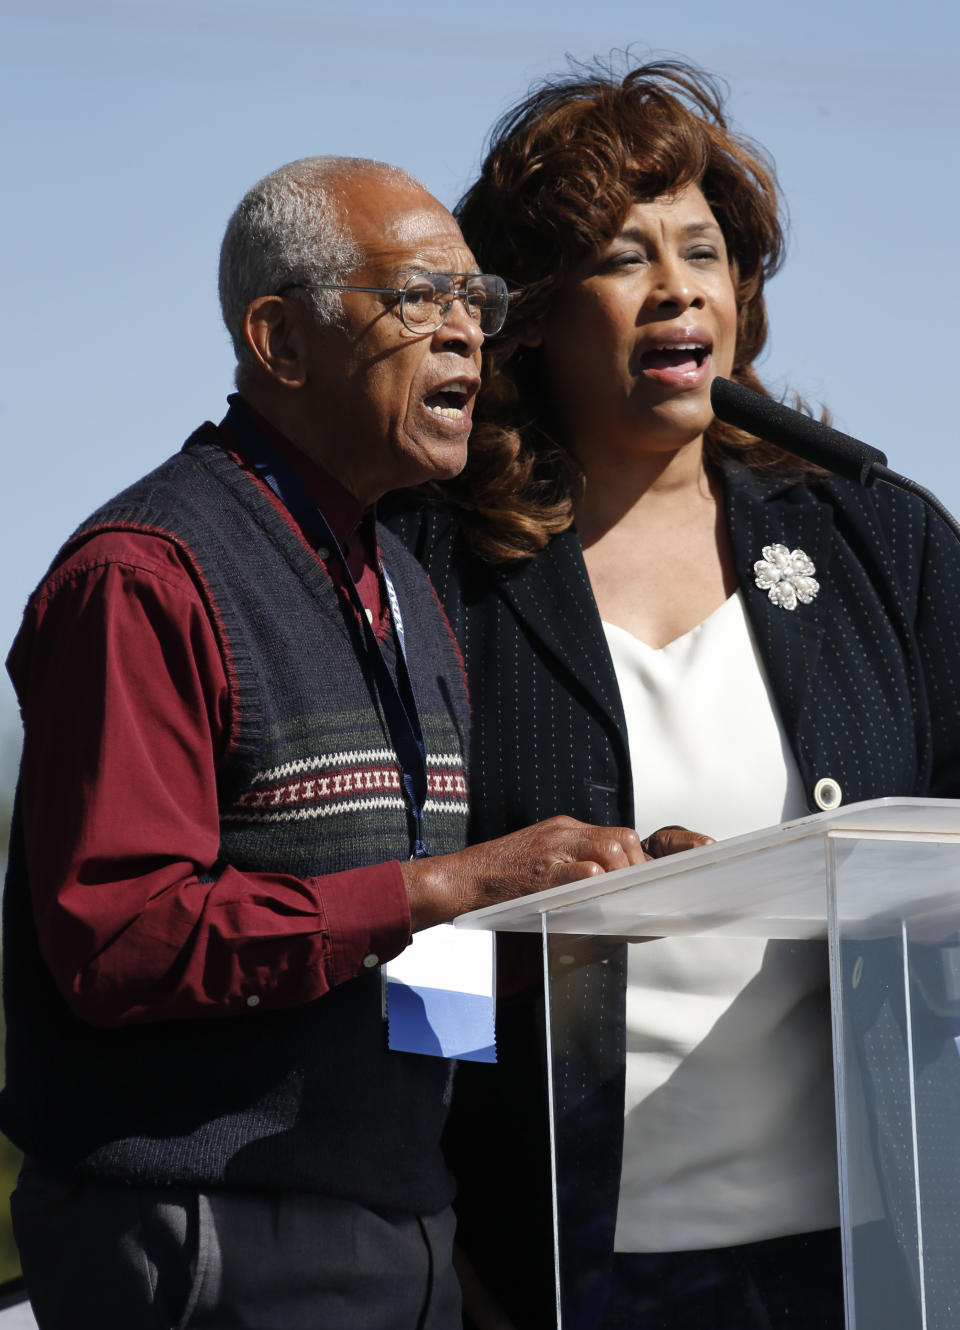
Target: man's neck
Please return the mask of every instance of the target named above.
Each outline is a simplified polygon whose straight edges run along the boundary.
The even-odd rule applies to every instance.
[[[309,457],[283,434],[269,419],[264,417],[242,394],[230,397],[231,407],[243,411],[264,437],[267,443],[288,467],[324,515],[339,543],[344,546],[351,540],[369,509],[358,500],[324,467]],[[242,441],[233,436],[239,452],[243,453]]]

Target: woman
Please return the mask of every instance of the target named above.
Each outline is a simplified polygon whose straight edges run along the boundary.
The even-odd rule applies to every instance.
[[[475,835],[479,840],[560,811],[594,822],[682,823],[721,838],[828,807],[884,795],[955,796],[960,790],[960,714],[951,676],[960,638],[960,550],[922,504],[885,486],[863,491],[714,420],[709,385],[718,374],[763,391],[753,366],[766,338],[763,284],[783,257],[775,177],[762,151],[729,130],[715,83],[690,65],[666,61],[632,69],[622,81],[603,71],[555,81],[537,90],[498,124],[482,171],[456,212],[481,268],[502,274],[515,294],[503,336],[487,349],[467,471],[442,489],[443,504],[401,516],[400,526],[432,576],[463,647],[473,694]],[[676,939],[622,949],[601,965],[573,966],[552,1001],[589,1014],[591,1076],[557,1088],[559,1143],[582,1189],[559,1197],[565,1327],[843,1327],[824,954],[817,946]],[[501,940],[500,1067],[460,1076],[453,1147],[461,1169],[461,1243],[518,1330],[551,1323],[549,1260],[536,1238],[550,1233],[543,1095],[530,1092],[539,1042],[537,1001],[521,983],[523,943]]]

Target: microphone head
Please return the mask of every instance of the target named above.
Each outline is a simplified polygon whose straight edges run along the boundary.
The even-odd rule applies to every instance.
[[[716,377],[711,384],[711,404],[717,418],[827,470],[866,484],[875,466],[886,466],[887,458],[881,451],[855,438],[832,428],[732,380]]]

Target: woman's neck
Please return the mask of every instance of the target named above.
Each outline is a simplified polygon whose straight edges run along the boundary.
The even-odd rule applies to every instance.
[[[611,456],[598,452],[579,458],[585,481],[583,492],[575,507],[575,520],[585,548],[614,528],[627,528],[680,518],[685,512],[692,517],[716,501],[718,482],[711,480],[705,469],[701,438],[679,448],[661,451],[638,451],[632,454]]]
[[[601,618],[622,627],[654,648],[665,646],[701,622],[733,593],[737,581],[723,514],[721,477],[705,467],[700,445],[668,453],[648,454],[612,465],[594,456],[585,467],[586,488],[574,511],[589,576]]]

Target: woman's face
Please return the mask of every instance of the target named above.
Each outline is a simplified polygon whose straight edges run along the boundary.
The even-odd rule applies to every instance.
[[[596,254],[583,261],[558,288],[548,313],[530,340],[542,344],[553,416],[568,447],[585,462],[597,448],[617,452],[642,450],[667,451],[700,438],[713,418],[708,391],[713,377],[732,373],[737,314],[734,286],[723,235],[699,188],[693,184],[679,193],[632,205],[618,234]]]

